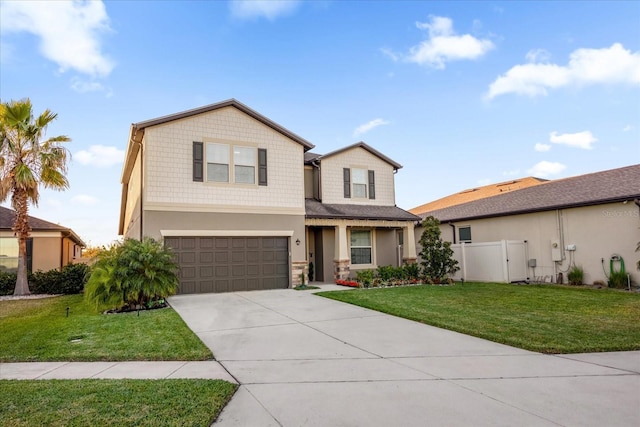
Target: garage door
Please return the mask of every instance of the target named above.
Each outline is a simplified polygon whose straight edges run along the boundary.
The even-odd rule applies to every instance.
[[[179,293],[185,294],[289,288],[288,237],[165,237],[165,245],[173,250],[180,268],[179,276],[180,284]]]

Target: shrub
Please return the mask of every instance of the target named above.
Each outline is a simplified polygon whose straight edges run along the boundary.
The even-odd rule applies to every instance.
[[[584,272],[582,267],[574,265],[575,266],[572,266],[568,273],[568,280],[570,285],[581,285],[583,284]]]
[[[314,271],[314,266],[313,262],[310,262],[308,266],[308,276],[309,282],[315,281],[314,280],[314,276],[315,278]]]
[[[627,273],[624,271],[611,271],[608,281],[608,286],[611,288],[616,288],[621,289],[627,287]]]
[[[407,279],[416,281],[420,279],[420,268],[418,264],[416,263],[405,263],[402,268],[404,273],[404,277]]]
[[[115,245],[99,254],[85,289],[85,299],[99,308],[107,308],[127,306],[131,308],[149,305],[156,300],[165,298],[176,293],[178,289],[177,266],[173,259],[173,254],[152,238],[146,238],[141,241],[130,239],[126,239],[123,244]]]
[[[390,265],[386,266],[379,266],[377,270],[377,274],[379,279],[384,283],[385,283],[395,278],[395,268]]]
[[[68,264],[60,270],[54,269],[46,271],[39,270],[28,275],[28,279],[30,290],[33,294],[76,294],[81,293],[87,280],[90,269],[86,264]],[[16,273],[10,273],[2,272],[0,275],[0,295],[11,295],[15,286],[16,277]]]
[[[443,241],[440,236],[439,220],[433,216],[429,216],[424,219],[422,225],[424,229],[420,239],[420,244],[422,248],[420,252],[421,262],[423,269],[423,273],[426,278],[434,283],[439,283],[447,281],[447,276],[453,274],[459,270],[458,261],[453,258],[453,252],[450,242]]]
[[[372,270],[362,270],[356,272],[356,278],[357,282],[362,284],[365,288],[371,287],[373,283],[374,275],[374,271]]]

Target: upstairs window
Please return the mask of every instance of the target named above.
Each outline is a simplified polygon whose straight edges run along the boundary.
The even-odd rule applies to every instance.
[[[375,199],[375,173],[373,170],[369,170],[356,168],[343,168],[344,198]]]
[[[351,169],[352,178],[353,198],[367,198],[367,170],[353,168],[355,169]]]
[[[229,182],[229,162],[230,156],[229,149],[229,145],[216,143],[207,143],[206,149],[207,165],[207,181],[212,182]]]
[[[234,165],[235,183],[250,184],[255,184],[256,157],[256,149],[251,147],[235,146],[233,148]]]
[[[221,183],[256,184],[263,186],[267,186],[267,150],[248,146],[234,146],[222,143],[205,143],[193,141],[193,181],[200,182],[204,181]]]

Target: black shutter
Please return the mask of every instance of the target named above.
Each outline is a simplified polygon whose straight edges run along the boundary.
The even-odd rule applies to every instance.
[[[193,181],[199,182],[203,182],[203,143],[193,141]]]
[[[258,149],[258,182],[260,186],[267,186],[267,149]]]
[[[350,169],[348,168],[344,168],[343,170],[344,186],[344,197],[346,198],[350,198],[351,189],[350,176]]]
[[[369,190],[369,199],[375,199],[375,174],[373,170],[369,170],[368,172]]]

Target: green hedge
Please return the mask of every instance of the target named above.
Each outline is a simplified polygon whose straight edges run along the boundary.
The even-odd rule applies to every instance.
[[[32,294],[76,294],[81,293],[87,280],[90,267],[84,264],[68,264],[60,270],[37,271],[28,275],[29,287]],[[12,295],[14,290],[16,281],[16,273],[10,273],[0,272],[0,295]]]

